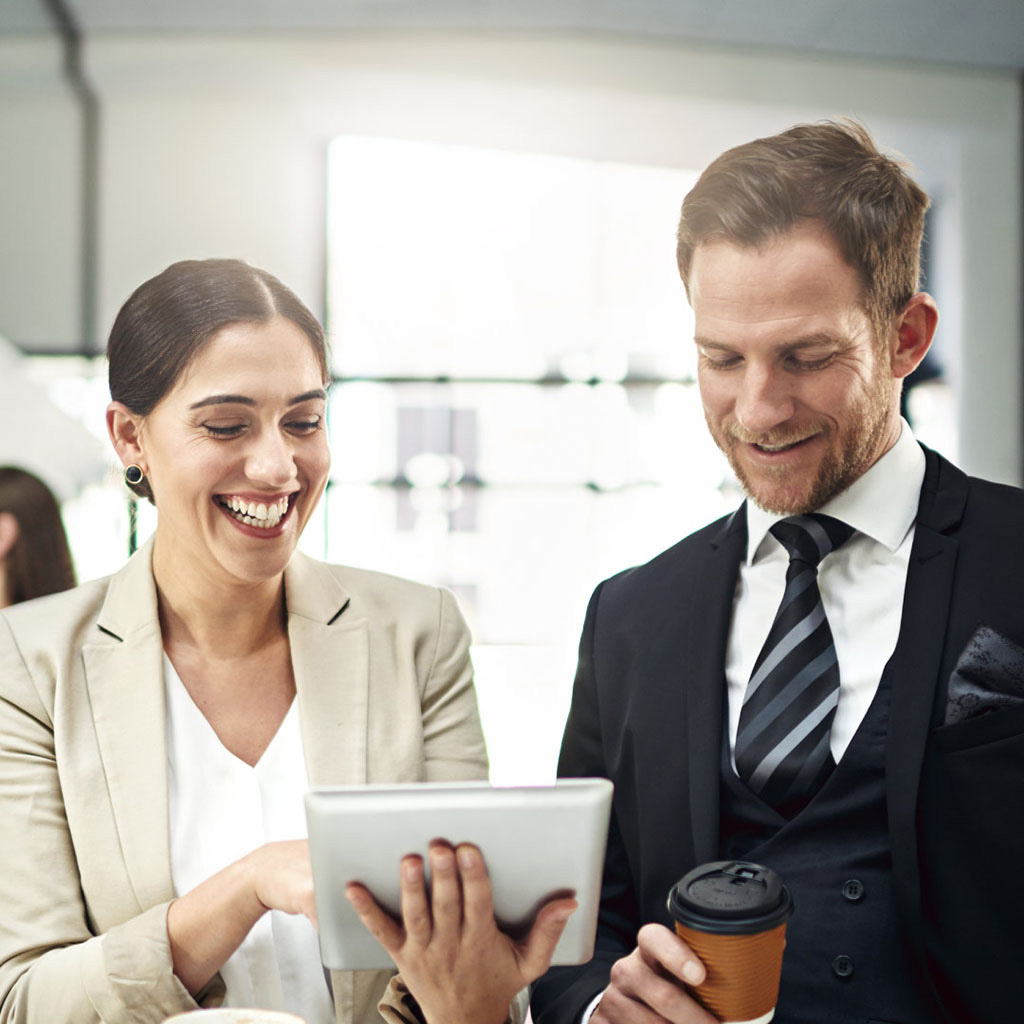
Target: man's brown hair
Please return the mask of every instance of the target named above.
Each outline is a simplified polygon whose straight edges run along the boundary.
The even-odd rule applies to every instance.
[[[837,243],[847,263],[861,275],[864,306],[880,344],[890,323],[918,289],[921,241],[929,197],[909,176],[901,163],[881,153],[865,128],[854,120],[797,125],[780,134],[750,142],[726,151],[708,166],[683,202],[677,237],[677,262],[686,290],[695,248],[704,242],[722,241],[753,248],[787,233],[801,217],[822,221]]]

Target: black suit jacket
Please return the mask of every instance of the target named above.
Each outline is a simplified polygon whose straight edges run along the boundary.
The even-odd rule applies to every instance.
[[[935,1004],[935,1020],[997,1022],[1020,1020],[1024,992],[1024,703],[952,725],[943,725],[948,682],[960,655],[980,626],[1024,645],[1024,491],[971,478],[926,448],[926,465],[896,649],[885,769],[892,854],[893,894],[901,930],[918,970],[916,982]],[[746,545],[746,515],[738,513],[703,528],[650,562],[601,583],[591,599],[581,641],[577,676],[559,764],[560,776],[608,776],[616,785],[605,867],[595,957],[583,967],[554,968],[535,984],[532,1006],[536,1024],[575,1024],[587,1002],[607,985],[611,963],[633,950],[640,925],[653,920],[669,924],[665,903],[668,888],[689,869],[718,855],[719,758],[725,700],[724,663],[737,570]]]

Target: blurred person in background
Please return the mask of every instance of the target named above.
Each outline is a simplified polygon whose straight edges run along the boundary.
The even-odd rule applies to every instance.
[[[0,470],[0,608],[72,588],[75,584],[73,564],[57,501],[45,483],[30,472],[15,466],[2,466]]]
[[[157,1024],[173,1013],[220,1004],[292,1011],[311,1024],[364,1024],[380,1020],[378,1005],[394,972],[325,973],[321,963],[303,801],[307,786],[486,779],[487,761],[474,693],[468,629],[450,592],[365,570],[327,565],[295,551],[299,538],[326,486],[330,461],[325,423],[329,374],[323,329],[302,302],[273,276],[234,259],[179,262],[139,287],[121,308],[110,334],[108,430],[130,490],[157,505],[156,534],[115,575],[0,614],[0,821],[17,841],[0,847],[0,1022]],[[544,968],[562,929],[556,921],[531,977],[513,957],[495,990],[505,1002]],[[454,872],[454,850],[436,854]]]

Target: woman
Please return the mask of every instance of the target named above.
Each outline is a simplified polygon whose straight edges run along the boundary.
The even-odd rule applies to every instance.
[[[0,608],[71,588],[75,583],[72,561],[57,501],[45,483],[29,472],[13,466],[0,467]]]
[[[159,513],[155,536],[114,576],[0,615],[0,815],[7,838],[0,848],[0,1022],[156,1024],[172,1013],[220,1002],[291,1009],[313,1024],[374,1021],[388,973],[333,974],[329,989],[319,958],[301,794],[308,785],[484,778],[488,769],[473,690],[467,629],[450,593],[379,574],[326,565],[296,553],[296,543],[326,484],[329,462],[325,423],[328,372],[323,330],[299,300],[272,276],[235,260],[177,262],[134,292],[120,312],[110,335],[108,431],[133,491],[154,501]]]

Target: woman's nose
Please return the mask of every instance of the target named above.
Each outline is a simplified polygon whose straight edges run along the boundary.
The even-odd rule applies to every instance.
[[[279,486],[291,482],[295,475],[295,466],[294,455],[289,440],[273,430],[262,434],[255,440],[247,457],[246,472],[251,479],[264,483]]]

